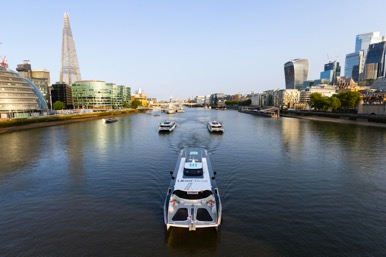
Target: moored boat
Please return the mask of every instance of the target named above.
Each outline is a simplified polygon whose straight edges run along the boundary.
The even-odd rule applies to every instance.
[[[164,204],[164,221],[166,228],[175,227],[186,228],[190,230],[195,230],[199,228],[218,228],[221,223],[222,207],[219,192],[215,178],[215,173],[212,168],[208,153],[205,148],[197,147],[190,147],[181,149],[174,171],[170,173],[172,174],[171,181],[169,186]]]
[[[107,118],[109,119],[105,119],[105,123],[113,123],[118,121],[118,119],[114,118]]]
[[[239,109],[239,112],[251,114],[265,117],[278,118],[280,117],[279,110],[276,108],[270,108],[261,110],[254,108],[243,108]]]
[[[184,113],[185,111],[182,105],[181,105],[177,107],[176,110],[177,113]]]

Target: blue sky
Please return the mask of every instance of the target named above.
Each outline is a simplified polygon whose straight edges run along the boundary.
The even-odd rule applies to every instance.
[[[95,1],[84,0],[14,1],[1,0],[0,56],[6,56],[10,68],[14,70],[24,60],[30,60],[33,69],[49,69],[52,83],[59,81],[59,75],[61,56],[61,44],[64,12],[68,12],[75,42],[82,79],[92,79],[130,86],[133,92],[141,87],[149,96],[164,100],[170,98],[185,99],[212,93],[221,92],[228,94],[259,92],[270,89],[285,88],[283,66],[285,62],[297,58],[309,58],[310,62],[309,79],[318,79],[325,63],[335,60],[339,61],[344,69],[344,59],[346,54],[354,51],[355,35],[379,30],[382,35],[386,35],[386,20],[384,14],[386,7],[386,1],[382,0],[325,1],[295,0],[290,1],[202,0],[145,0],[131,1],[127,0]]]

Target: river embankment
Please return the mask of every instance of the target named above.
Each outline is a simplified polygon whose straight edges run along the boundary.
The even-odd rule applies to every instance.
[[[328,122],[361,125],[379,127],[386,127],[386,116],[374,115],[361,114],[343,113],[318,112],[308,111],[284,111],[279,114],[283,117],[297,118],[299,119],[314,120]]]
[[[42,127],[54,126],[83,121],[97,119],[126,115],[136,113],[141,113],[146,110],[132,109],[124,109],[122,110],[116,110],[101,112],[80,113],[72,114],[64,114],[44,116],[16,119],[6,119],[0,120],[0,134],[5,133],[17,131]]]

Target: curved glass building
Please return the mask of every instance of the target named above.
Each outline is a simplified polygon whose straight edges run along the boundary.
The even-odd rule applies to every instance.
[[[4,67],[0,66],[0,110],[1,118],[22,118],[39,115],[44,111],[48,110],[47,104],[43,96],[37,87],[29,80],[25,78],[19,74],[11,70]]]
[[[74,108],[79,109],[112,109],[112,96],[113,92],[112,84],[104,81],[96,80],[80,80],[82,81],[77,81],[71,85],[72,89],[72,95],[74,104]]]
[[[295,59],[293,60],[288,62],[284,64],[285,81],[286,85],[286,89],[294,89],[301,88],[303,85],[303,81],[307,81],[309,65],[309,60],[307,59]]]

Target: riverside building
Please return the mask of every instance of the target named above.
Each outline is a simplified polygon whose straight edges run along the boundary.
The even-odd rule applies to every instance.
[[[9,69],[4,66],[0,66],[0,118],[25,118],[47,114],[48,108],[47,104],[42,94],[32,81]]]
[[[49,107],[51,106],[50,95],[50,73],[48,70],[44,69],[32,69],[31,65],[28,60],[24,60],[22,64],[18,64],[16,70],[17,72],[26,78],[32,81],[32,82],[40,91],[42,95],[48,106]]]
[[[83,80],[74,82],[72,85],[72,96],[75,109],[112,109],[121,108],[125,102],[130,103],[130,88],[122,85],[117,85],[113,83],[106,83],[105,81],[97,80]]]
[[[66,107],[66,109],[73,109],[73,108],[72,87],[64,83],[62,83],[58,82],[54,84],[53,83],[51,92],[52,98],[52,103],[55,103],[56,101],[60,101],[64,103]]]

